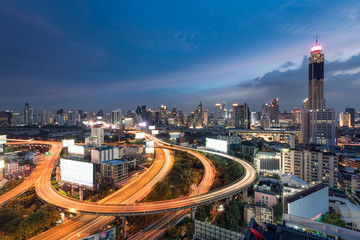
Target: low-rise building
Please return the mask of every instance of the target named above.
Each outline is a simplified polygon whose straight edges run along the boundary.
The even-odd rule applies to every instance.
[[[140,145],[132,145],[128,144],[127,146],[126,144],[125,150],[125,154],[128,155],[138,155],[143,153],[144,151],[144,146]]]
[[[127,177],[128,177],[128,161],[125,159],[116,159],[112,160],[109,160],[100,162],[101,166],[101,181],[106,184],[114,184],[123,179]]]
[[[299,192],[293,194],[284,198],[284,213],[285,213],[305,218],[310,219],[314,219],[329,211],[329,187],[322,183],[317,183]]]
[[[252,218],[255,217],[259,218],[262,222],[271,223],[275,222],[274,221],[274,213],[273,208],[260,204],[247,204],[244,209],[244,219],[248,224]]]
[[[96,163],[98,163],[102,161],[117,159],[121,158],[124,154],[124,151],[122,147],[121,148],[108,146],[106,147],[102,147],[91,149],[91,162]]]
[[[280,153],[276,152],[257,152],[254,156],[254,164],[257,170],[260,174],[280,174],[281,172],[281,163],[280,161],[281,157]]]

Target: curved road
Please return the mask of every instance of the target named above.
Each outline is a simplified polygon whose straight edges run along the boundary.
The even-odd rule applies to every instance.
[[[257,179],[257,173],[254,167],[245,161],[228,155],[214,152],[206,151],[207,152],[223,156],[239,162],[243,167],[245,171],[245,175],[241,180],[221,189],[196,196],[180,199],[163,201],[148,203],[124,204],[110,204],[83,202],[65,197],[55,190],[52,186],[50,180],[52,172],[56,162],[57,157],[61,150],[61,143],[51,143],[52,147],[52,150],[57,150],[57,154],[47,160],[41,163],[41,173],[38,180],[35,184],[35,189],[38,196],[45,201],[71,212],[78,212],[99,215],[124,216],[151,214],[187,209],[226,198],[242,191],[254,183]],[[192,150],[181,147],[172,147],[170,146],[166,148],[182,151],[186,151],[199,159],[203,164],[205,168],[213,168],[212,164],[210,165],[206,157]],[[214,177],[205,174],[204,179],[210,189],[212,183],[210,178]],[[157,139],[152,137],[158,144],[164,143]],[[212,171],[204,171],[207,172],[214,172]]]
[[[154,162],[147,171],[143,173],[119,190],[98,202],[104,203],[131,203],[142,199],[144,194],[146,195],[158,181],[162,181],[171,169],[173,164],[173,158],[169,150],[163,149],[165,150],[156,149],[156,158]],[[115,217],[111,216],[98,216],[82,214],[80,215],[36,236],[31,239],[36,240],[67,239],[77,239],[84,238],[100,228],[109,224],[115,220]]]
[[[33,144],[45,145],[49,145],[50,147],[50,155],[44,157],[43,161],[34,169],[30,176],[19,185],[15,188],[8,192],[3,195],[0,196],[0,206],[6,203],[12,199],[18,196],[27,191],[30,187],[34,185],[37,180],[44,174],[44,168],[47,167],[45,163],[46,162],[53,161],[57,162],[56,161],[59,156],[61,152],[62,147],[62,143],[60,142],[52,142],[34,141],[28,142],[30,141],[21,141],[17,142],[7,143],[7,145],[21,145],[28,144],[35,145]]]

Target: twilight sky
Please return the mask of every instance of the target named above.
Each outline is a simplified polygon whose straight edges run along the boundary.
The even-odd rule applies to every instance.
[[[193,111],[201,100],[206,108],[212,109],[215,103],[225,101],[229,104],[247,102],[251,110],[260,110],[260,105],[278,96],[281,111],[301,106],[303,99],[307,97],[308,55],[317,35],[322,46],[326,61],[325,68],[325,96],[328,108],[336,108],[339,113],[347,106],[360,109],[360,1],[334,1],[330,0],[302,1],[156,1],[35,1],[2,0],[0,6],[0,110],[10,109],[21,110],[26,101],[36,110],[45,109],[53,111],[59,108],[70,108],[96,111],[102,107],[106,112],[116,108],[133,109],[140,104],[155,108],[162,104],[180,107],[186,112]]]

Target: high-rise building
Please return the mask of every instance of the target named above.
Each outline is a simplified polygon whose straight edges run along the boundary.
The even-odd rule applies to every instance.
[[[308,183],[319,181],[321,181],[326,184],[333,187],[337,187],[338,169],[338,156],[335,154],[330,152],[326,152],[303,150],[297,150],[283,149],[282,152],[281,163],[282,161],[282,174],[289,173],[301,179],[302,179]]]
[[[240,129],[250,129],[250,112],[247,104],[245,103],[242,105],[240,105],[236,103],[234,103],[233,106],[233,113],[235,125],[235,128]]]
[[[267,116],[270,120],[270,122],[274,124],[279,122],[279,112],[280,114],[279,107],[279,101],[277,97],[276,99],[274,99],[269,103],[263,104],[262,107],[262,117]]]
[[[33,110],[29,105],[27,102],[24,107],[24,124],[28,126],[31,125],[33,125]]]
[[[204,112],[204,119],[203,120],[204,126],[208,126],[208,120],[209,118],[208,109],[205,109]]]
[[[351,114],[348,112],[344,112],[346,113],[340,113],[339,119],[339,123],[340,127],[352,127],[351,122]]]
[[[324,55],[322,52],[322,48],[316,38],[316,44],[311,49],[311,54],[309,58],[309,77],[308,94],[309,104],[310,110],[325,109],[324,88]]]
[[[309,121],[310,121],[309,130],[309,143],[322,144],[333,146],[335,145],[336,131],[336,118],[335,114],[336,114],[334,109],[320,109],[318,110],[310,110]]]
[[[248,105],[245,102],[243,105],[239,105],[240,119],[240,129],[250,129],[250,113]]]
[[[304,101],[304,109],[301,110],[301,138],[303,144],[313,143],[318,144],[335,145],[335,137],[336,139],[335,130],[336,126],[335,109],[325,109],[324,88],[324,56],[321,45],[316,41],[316,45],[311,48],[311,55],[309,58],[309,80],[308,97],[306,101]]]
[[[117,109],[112,111],[112,122],[115,126],[116,129],[120,129],[121,128],[122,116],[122,111],[121,109]]]
[[[346,107],[345,112],[350,114],[350,121],[351,119],[350,124],[353,128],[355,124],[355,109],[353,108],[347,108]]]
[[[41,124],[42,126],[49,125],[50,123],[50,119],[49,112],[47,110],[43,110],[42,112],[41,110]]]
[[[201,101],[197,108],[195,116],[196,120],[196,128],[202,128],[203,126],[203,118],[202,107],[202,103]]]
[[[215,124],[219,124],[219,120],[224,118],[223,117],[222,107],[220,103],[216,103],[215,106]]]

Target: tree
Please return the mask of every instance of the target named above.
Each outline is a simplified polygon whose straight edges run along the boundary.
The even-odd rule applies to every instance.
[[[279,203],[273,207],[275,221],[277,222],[280,221],[281,223],[282,218],[283,208],[283,204],[281,203]]]
[[[326,216],[323,217],[322,221],[323,223],[327,223],[333,225],[335,225],[341,227],[345,227],[345,221],[343,221],[340,217],[340,215],[335,213],[336,212],[332,212],[330,213]]]

